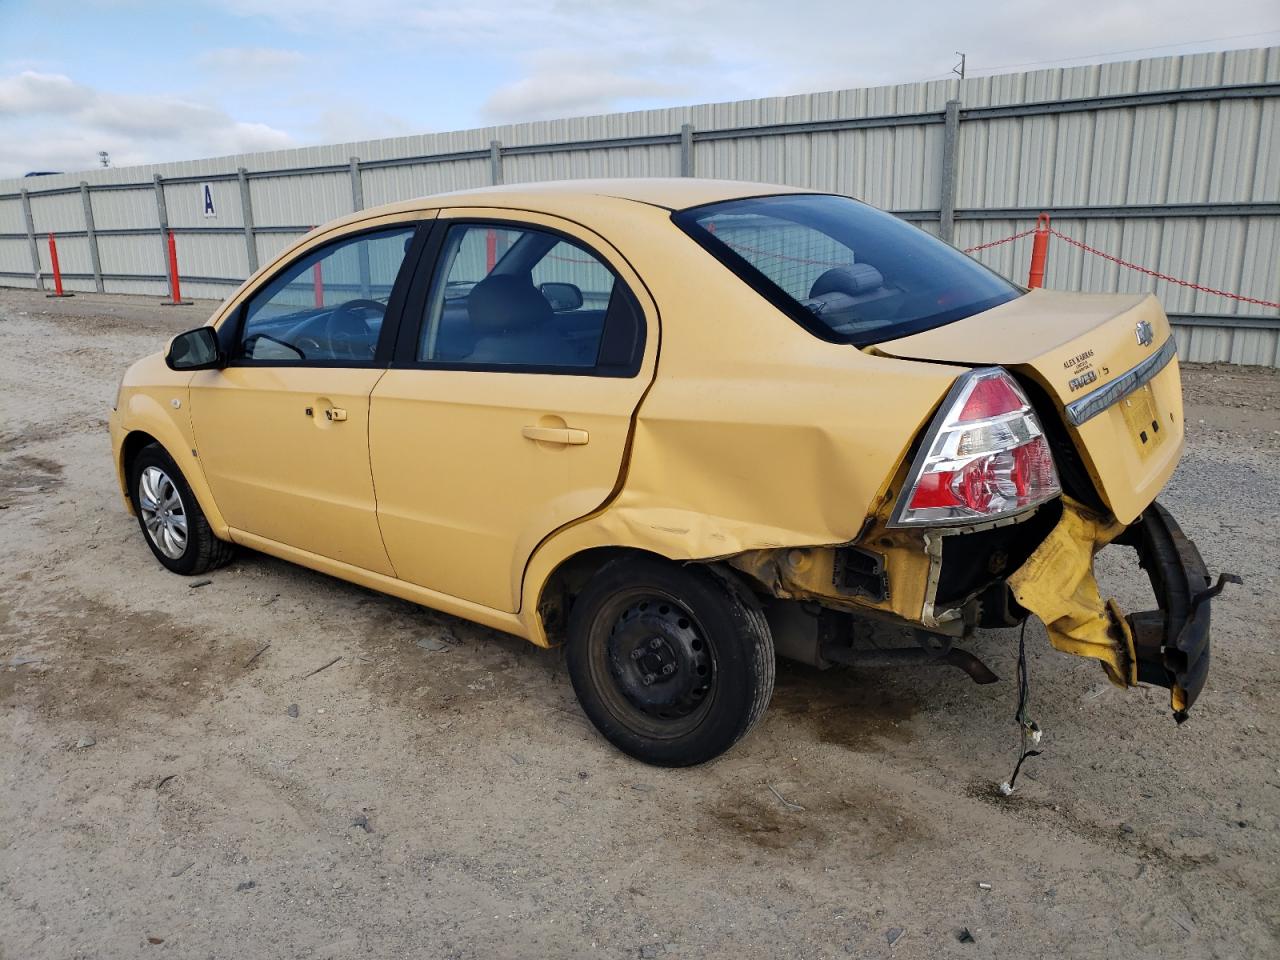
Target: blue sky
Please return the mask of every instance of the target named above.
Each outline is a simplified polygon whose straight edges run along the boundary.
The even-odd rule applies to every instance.
[[[1272,0],[1075,0],[1064,18],[1062,0],[921,0],[893,3],[838,0],[525,0],[517,4],[491,0],[167,0],[0,0],[0,178],[33,170],[84,170],[106,149],[116,165],[482,126],[487,124],[936,78],[947,74],[959,48],[968,53],[971,76],[1036,63],[1070,63],[1280,43],[1280,7]]]

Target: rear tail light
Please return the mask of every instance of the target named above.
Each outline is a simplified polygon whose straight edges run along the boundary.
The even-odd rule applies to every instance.
[[[975,370],[958,380],[926,435],[892,519],[892,526],[952,524],[982,522],[1018,513],[1061,494],[1061,489],[1054,462],[1040,423],[1019,385],[1006,371],[999,367]]]

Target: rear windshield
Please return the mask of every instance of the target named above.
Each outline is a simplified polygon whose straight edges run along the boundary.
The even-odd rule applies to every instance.
[[[847,197],[799,194],[735,200],[693,208],[673,215],[676,223],[764,296],[822,339],[862,345],[885,341],[959,320],[1018,297],[1020,289],[945,243],[891,215]]]

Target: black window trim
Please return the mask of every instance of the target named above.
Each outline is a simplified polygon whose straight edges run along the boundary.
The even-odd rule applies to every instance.
[[[422,247],[403,309],[398,334],[389,364],[391,369],[452,370],[514,374],[536,374],[630,379],[640,375],[648,334],[648,322],[639,300],[611,261],[591,244],[568,232],[540,223],[529,222],[498,215],[491,217],[469,215],[462,217],[437,217],[430,225],[429,235]],[[609,322],[614,312],[614,299],[622,290],[635,326],[634,346],[628,364],[573,366],[565,365],[487,363],[441,360],[420,360],[417,355],[422,329],[426,321],[426,307],[437,271],[442,268],[442,255],[448,230],[454,226],[472,226],[548,234],[578,247],[597,259],[614,277],[614,288],[601,333],[601,345],[610,337]]]
[[[241,300],[229,322],[224,322],[217,328],[220,347],[228,358],[227,367],[384,369],[388,367],[402,320],[405,303],[414,273],[413,268],[428,240],[435,218],[417,216],[403,221],[381,224],[342,234],[306,251],[290,260],[258,283]],[[249,305],[256,295],[291,269],[300,261],[333,247],[346,244],[365,236],[405,229],[413,229],[408,250],[401,262],[384,315],[374,356],[369,362],[343,359],[256,359],[235,357],[235,352],[240,343]]]
[[[677,227],[767,301],[814,336],[826,342],[859,349],[940,327],[1007,302],[1007,298],[997,297],[916,320],[907,330],[894,330],[889,336],[879,336],[874,332],[864,337],[848,337],[837,333],[800,304],[766,275],[715,235],[697,223],[698,216],[710,208],[754,200],[797,197],[837,197],[866,205],[864,201],[836,193],[811,192],[768,194],[746,197],[734,197],[672,211],[671,220]],[[1001,277],[1007,283],[1016,288],[1016,284]]]

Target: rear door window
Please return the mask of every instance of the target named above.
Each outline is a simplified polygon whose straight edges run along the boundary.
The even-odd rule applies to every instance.
[[[616,293],[622,289],[612,270],[588,249],[562,237],[542,230],[472,224],[453,224],[446,234],[429,296],[417,354],[418,361],[506,368],[588,370],[598,367],[607,324]]]

